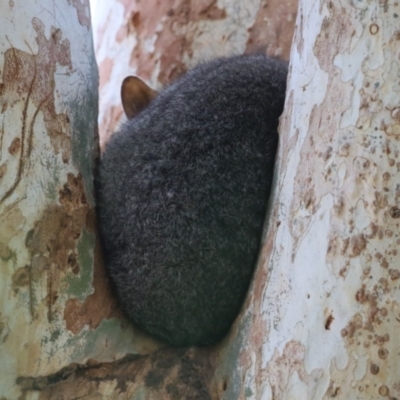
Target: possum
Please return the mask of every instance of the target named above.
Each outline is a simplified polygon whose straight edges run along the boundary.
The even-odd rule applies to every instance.
[[[258,256],[273,172],[278,140],[277,130],[285,99],[287,63],[259,54],[216,59],[199,65],[157,94],[138,78],[128,76],[122,86],[122,100],[128,119],[112,137],[106,145],[100,161],[96,182],[97,208],[106,266],[123,310],[131,320],[145,331],[174,346],[202,346],[215,344],[226,335],[239,312],[249,287]]]

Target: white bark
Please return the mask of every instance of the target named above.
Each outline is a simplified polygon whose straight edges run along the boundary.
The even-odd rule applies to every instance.
[[[0,4],[0,277],[0,399],[38,398],[34,391],[28,394],[30,377],[42,376],[56,371],[72,362],[83,362],[89,357],[107,360],[126,352],[131,343],[132,331],[121,329],[119,320],[100,321],[113,315],[113,311],[103,300],[108,296],[100,266],[93,275],[93,264],[102,262],[95,236],[95,226],[92,176],[97,144],[97,69],[94,59],[88,1],[74,0],[32,0],[27,2],[6,1]],[[114,332],[111,338],[107,337],[110,328]]]
[[[226,355],[220,365],[216,376],[229,375],[234,382],[225,394],[225,399],[357,399],[400,398],[399,320],[400,234],[400,173],[400,111],[399,107],[400,77],[399,63],[400,37],[399,25],[400,7],[398,2],[350,1],[316,1],[303,0],[300,5],[296,31],[291,56],[291,71],[288,82],[287,99],[280,129],[281,134],[276,187],[272,202],[270,222],[259,269],[256,274],[248,304],[237,327],[238,333],[232,336],[224,351]],[[242,347],[238,354],[233,354],[235,345]],[[232,359],[237,359],[239,367],[232,367]]]

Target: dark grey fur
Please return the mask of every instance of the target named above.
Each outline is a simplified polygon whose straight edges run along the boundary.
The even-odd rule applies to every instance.
[[[258,254],[273,170],[278,137],[277,131],[278,119],[283,109],[287,71],[286,63],[260,55],[219,59],[200,65],[168,87],[138,116],[124,124],[107,145],[101,160],[97,182],[98,210],[107,268],[115,285],[121,306],[130,318],[143,329],[176,346],[214,344],[226,334],[239,311],[247,291]]]

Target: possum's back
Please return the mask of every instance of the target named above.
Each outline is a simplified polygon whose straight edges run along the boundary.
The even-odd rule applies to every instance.
[[[107,268],[114,282],[121,306],[132,320],[145,330],[175,345],[202,345],[215,343],[225,335],[239,311],[248,287],[257,258],[272,175],[278,136],[277,132],[278,120],[283,108],[287,67],[285,63],[259,55],[220,59],[199,66],[164,90],[148,107],[114,134],[107,146],[101,160],[97,185],[99,215]]]

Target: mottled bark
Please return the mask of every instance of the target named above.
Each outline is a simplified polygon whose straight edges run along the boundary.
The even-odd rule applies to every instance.
[[[400,45],[398,22],[400,7],[397,2],[301,1],[291,56],[291,65],[285,109],[280,128],[281,137],[275,193],[271,202],[269,225],[260,263],[246,306],[232,335],[223,350],[229,354],[236,339],[240,348],[235,358],[223,357],[216,369],[232,377],[235,384],[228,388],[226,398],[257,399],[355,399],[400,398],[399,359],[398,351],[400,254],[397,249],[399,244],[400,187],[399,106],[398,95],[400,78],[398,64]]]
[[[0,46],[0,315],[0,398],[17,399],[24,390],[28,399],[36,396],[33,392],[27,393],[20,382],[53,373],[73,362],[84,362],[90,357],[106,360],[125,353],[131,342],[127,340],[119,319],[110,319],[118,314],[114,300],[109,294],[108,284],[101,263],[101,254],[96,232],[93,191],[93,169],[98,152],[97,121],[98,77],[93,48],[89,7],[88,1],[32,1],[21,5],[11,1],[0,4],[1,25]],[[109,329],[113,329],[113,337],[108,337]]]

